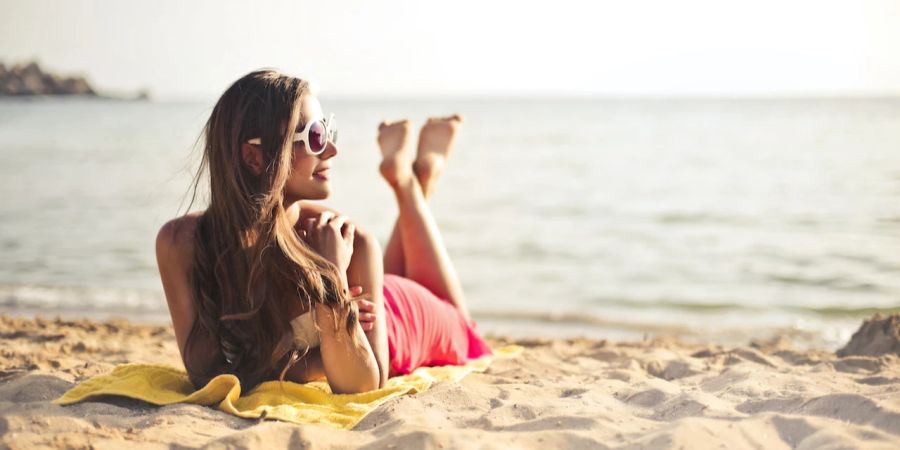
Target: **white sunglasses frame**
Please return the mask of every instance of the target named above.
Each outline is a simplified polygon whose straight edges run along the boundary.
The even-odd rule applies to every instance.
[[[331,142],[334,143],[334,137],[336,133],[334,117],[334,113],[330,113],[327,119],[323,117],[316,117],[306,123],[303,130],[294,133],[292,140],[293,143],[299,142],[303,142],[306,146],[309,152],[313,155],[318,155],[324,152],[327,147],[327,142]],[[313,151],[308,143],[309,141],[309,134],[312,124],[317,122],[322,122],[325,128],[326,144],[318,151]],[[253,145],[261,145],[261,138],[253,138],[246,141],[246,143]]]

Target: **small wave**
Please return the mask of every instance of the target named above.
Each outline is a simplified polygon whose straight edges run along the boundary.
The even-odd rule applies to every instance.
[[[805,277],[801,276],[772,274],[765,276],[767,280],[790,285],[798,285],[820,287],[826,287],[832,289],[845,291],[868,292],[877,292],[881,290],[880,286],[871,283],[854,281],[843,277]]]
[[[582,312],[534,311],[512,311],[478,310],[472,313],[479,319],[490,319],[502,321],[526,321],[542,323],[548,322],[552,323],[575,324],[617,329],[638,332],[685,335],[696,335],[696,330],[689,327],[672,324],[658,323],[643,323],[609,319]]]
[[[673,336],[689,341],[735,345],[743,345],[754,340],[767,340],[777,337],[786,338],[799,348],[818,348],[835,349],[844,344],[863,318],[873,312],[884,312],[900,310],[892,308],[860,308],[842,311],[838,308],[770,308],[770,312],[757,307],[755,313],[734,315],[721,315],[725,320],[711,320],[707,317],[678,314],[623,315],[620,309],[607,318],[587,311],[563,312],[473,310],[473,315],[486,330],[498,332],[502,335],[558,337],[586,337],[625,339],[645,339],[649,336]],[[833,316],[816,318],[813,313]],[[839,317],[845,313],[850,313],[848,317]]]
[[[0,285],[0,307],[13,310],[70,311],[82,310],[86,312],[107,311],[138,315],[145,313],[156,313],[168,311],[162,292],[135,289],[68,286],[8,285]]]
[[[778,312],[808,314],[832,318],[858,318],[870,316],[877,313],[885,315],[900,312],[900,305],[894,306],[864,305],[850,307],[839,305],[809,306],[799,305],[754,305],[737,302],[715,302],[683,300],[663,300],[653,301],[605,298],[603,299],[595,299],[591,304],[607,305],[624,309],[645,310],[670,310],[712,315],[728,312],[767,313]]]
[[[900,272],[900,265],[884,261],[873,255],[854,254],[846,253],[831,252],[826,255],[829,257],[851,262],[856,263],[881,272]]]
[[[603,300],[598,303],[623,307],[627,309],[671,309],[695,312],[702,312],[713,313],[738,310],[755,310],[761,308],[738,303],[724,302],[719,303],[698,301],[680,300],[639,301],[637,300]]]
[[[655,220],[660,223],[667,224],[714,224],[737,225],[753,225],[754,221],[744,217],[736,216],[728,216],[705,213],[671,212],[673,213],[666,213],[656,216]]]
[[[784,308],[792,311],[812,313],[822,316],[829,317],[867,317],[876,314],[889,315],[895,313],[900,313],[900,305],[888,307],[877,307],[873,306],[865,307],[844,307],[836,306],[814,307],[807,307],[795,306]]]
[[[537,206],[536,211],[537,215],[557,216],[569,218],[575,218],[586,217],[591,213],[588,207],[578,203],[565,203],[542,206]]]
[[[568,261],[577,261],[586,260],[585,256],[581,254],[575,249],[571,249],[563,247],[550,247],[531,240],[524,240],[517,243],[514,248],[514,257],[521,260],[532,261],[545,261],[552,258]]]

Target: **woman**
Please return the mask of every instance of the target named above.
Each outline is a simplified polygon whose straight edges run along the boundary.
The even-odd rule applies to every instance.
[[[325,199],[330,195],[330,160],[338,154],[333,120],[325,118],[319,103],[302,80],[270,70],[260,70],[240,78],[220,97],[204,129],[205,145],[200,170],[194,180],[195,193],[203,170],[208,170],[210,186],[209,208],[167,222],[158,233],[156,247],[158,264],[182,359],[193,384],[199,388],[221,373],[237,374],[245,390],[272,378],[301,382],[325,377],[334,393],[362,392],[382,387],[390,375],[407,373],[422,365],[458,364],[491,352],[482,339],[474,332],[460,284],[426,202],[450,152],[461,118],[430,119],[420,132],[417,158],[412,162],[408,121],[380,124],[378,142],[384,157],[379,170],[396,195],[399,215],[383,257],[378,242],[361,227],[335,211],[309,201]]]

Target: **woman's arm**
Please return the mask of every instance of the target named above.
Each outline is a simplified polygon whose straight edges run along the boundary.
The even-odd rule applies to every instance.
[[[320,303],[316,303],[316,323],[320,331],[320,349],[324,371],[329,385],[334,393],[355,393],[373,390],[380,388],[380,376],[379,369],[375,356],[361,327],[357,321],[352,330],[352,334],[347,332],[346,323],[346,315],[349,311],[345,309],[336,311]],[[335,312],[340,316],[335,321]]]
[[[325,375],[334,393],[354,393],[378,389],[381,384],[381,375],[376,357],[358,320],[359,312],[355,302],[333,308],[321,303],[315,303],[315,318],[320,337],[320,348]],[[326,211],[321,213],[318,217],[303,220],[301,224],[302,235],[311,248],[336,266],[342,289],[348,293],[347,273],[354,247],[354,226],[348,223],[346,218]],[[351,315],[355,319],[348,329],[348,319]]]
[[[386,383],[389,373],[389,351],[387,335],[386,314],[384,306],[382,253],[377,239],[358,225],[354,224],[353,250],[346,275],[351,286],[360,286],[370,301],[357,302],[360,309],[360,320],[363,324],[363,330],[375,355],[380,374],[380,388]],[[317,203],[306,201],[300,201],[299,224],[318,217],[325,211],[340,216],[337,211]],[[303,227],[297,226],[298,232]]]
[[[159,231],[156,241],[156,252],[158,267],[179,350],[184,365],[192,382],[198,389],[207,383],[209,378],[223,372],[226,362],[215,340],[201,329],[194,330],[195,311],[193,293],[190,284],[190,272],[193,256],[194,233],[198,212],[167,222]]]
[[[183,358],[187,338],[193,323],[195,313],[192,293],[189,282],[189,271],[192,254],[192,237],[195,226],[195,219],[186,216],[167,222],[159,231],[156,240],[156,254],[159,271],[179,350]]]

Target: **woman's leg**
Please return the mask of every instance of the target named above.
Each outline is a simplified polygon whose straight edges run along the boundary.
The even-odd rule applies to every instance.
[[[436,223],[426,202],[426,195],[430,195],[454,142],[462,118],[457,115],[446,118],[431,118],[423,127],[420,134],[418,153],[414,164],[410,164],[409,135],[409,121],[401,121],[390,124],[384,123],[379,127],[379,142],[384,158],[381,167],[382,174],[394,191],[398,203],[399,215],[385,253],[384,264],[385,272],[404,276],[421,284],[438,296],[449,300],[465,317],[469,316],[461,285]]]
[[[413,172],[420,185],[426,201],[430,198],[437,180],[440,176],[447,159],[453,147],[456,133],[462,120],[459,114],[443,118],[430,118],[420,131],[417,156],[413,166]],[[395,223],[391,235],[384,253],[384,267],[386,273],[406,276],[405,258],[400,233],[399,219]]]

